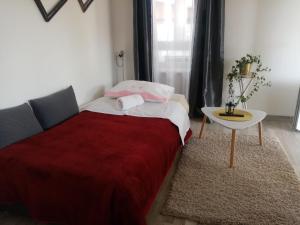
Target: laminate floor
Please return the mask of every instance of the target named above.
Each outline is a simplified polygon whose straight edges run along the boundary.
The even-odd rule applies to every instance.
[[[292,130],[291,125],[290,119],[282,118],[277,118],[275,119],[268,119],[263,122],[264,131],[264,135],[271,136],[277,136],[281,142],[288,155],[288,157],[294,168],[300,178],[300,132],[296,132]],[[42,225],[33,221],[28,217],[10,213],[6,212],[0,212],[0,225]],[[157,215],[153,221],[150,225],[197,225],[196,222],[173,217],[165,216],[161,215]],[[206,124],[203,138],[205,138],[206,131],[221,130],[225,132],[231,132],[230,130],[226,129],[217,124],[213,123],[214,124]],[[255,126],[248,129],[238,132],[237,135],[258,135],[258,128]],[[200,126],[200,121],[193,120],[191,123],[194,137],[199,134]],[[160,201],[158,198],[157,201]]]

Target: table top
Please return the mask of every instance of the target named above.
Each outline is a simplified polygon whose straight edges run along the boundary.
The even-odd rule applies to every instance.
[[[249,112],[253,115],[252,119],[248,121],[239,122],[233,121],[229,121],[220,119],[213,115],[213,112],[219,109],[221,109],[224,107],[203,107],[201,110],[208,118],[217,123],[221,125],[230,129],[234,129],[239,130],[247,128],[252,126],[260,122],[265,118],[267,114],[265,112],[257,110],[249,109],[240,109]]]

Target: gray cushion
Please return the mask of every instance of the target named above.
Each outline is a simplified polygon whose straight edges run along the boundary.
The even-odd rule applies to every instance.
[[[79,110],[75,95],[72,86],[68,88],[63,90],[42,98],[31,100],[29,102],[37,118],[41,125],[45,130],[50,128],[58,124],[79,113]]]
[[[30,137],[43,131],[43,130],[33,113],[29,105],[26,102],[25,104],[18,106],[6,109],[0,110],[0,148],[2,148],[9,145],[24,139]]]

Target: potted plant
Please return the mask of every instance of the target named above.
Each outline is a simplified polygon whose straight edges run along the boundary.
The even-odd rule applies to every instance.
[[[239,69],[239,73],[242,75],[249,75],[249,74],[251,70],[252,64],[255,63],[259,64],[260,62],[260,56],[253,56],[249,54],[245,55],[247,56],[241,58],[240,60],[236,60],[236,65]]]
[[[232,114],[235,108],[240,102],[244,103],[248,101],[255,93],[259,91],[261,87],[271,87],[271,82],[266,79],[264,72],[270,72],[271,69],[263,66],[260,55],[255,56],[248,54],[240,59],[235,61],[235,65],[232,68],[230,73],[228,73],[226,78],[229,83],[229,95],[228,100],[226,103],[226,108],[230,108],[230,111],[227,112]],[[246,90],[238,96],[234,96],[234,82],[240,82],[247,74],[249,77],[250,71],[251,73],[251,79],[253,79],[253,82],[249,82],[248,86],[244,89]],[[254,71],[251,72],[251,66],[256,63],[256,67]]]

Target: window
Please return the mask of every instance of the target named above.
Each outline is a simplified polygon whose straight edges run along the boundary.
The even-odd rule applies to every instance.
[[[194,5],[194,0],[153,0],[153,57],[154,79],[157,82],[161,82],[175,86],[177,93],[187,94],[187,85],[189,84],[189,80],[191,61],[191,53],[193,37],[193,33]]]

